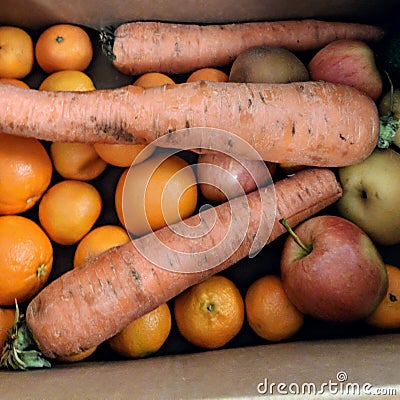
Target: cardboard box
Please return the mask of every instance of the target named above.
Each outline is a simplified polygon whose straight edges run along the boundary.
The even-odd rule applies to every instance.
[[[215,351],[196,351],[175,337],[171,338],[168,349],[159,356],[141,360],[120,361],[106,358],[69,365],[57,365],[50,369],[21,372],[0,371],[0,400],[79,399],[204,399],[240,398],[325,399],[329,398],[374,399],[389,399],[400,398],[400,372],[397,361],[400,348],[400,337],[397,333],[371,334],[346,326],[340,328],[328,326],[321,332],[318,324],[309,328],[305,334],[291,343],[269,344],[244,335],[228,348]],[[0,1],[0,24],[12,24],[35,30],[59,22],[75,23],[95,29],[132,20],[157,20],[193,22],[223,22],[313,17],[324,19],[385,23],[395,18],[396,0],[365,1],[361,0],[338,0],[333,4],[316,0],[303,1],[279,0],[228,0],[192,2],[159,0],[150,2],[135,0],[125,2],[116,0],[78,1],[15,0],[11,2]],[[256,260],[245,260],[226,273],[242,277],[245,285],[258,274],[265,274],[265,269],[257,272],[253,264],[267,262],[276,265],[278,244],[273,245]],[[128,78],[110,70],[110,64],[104,59],[91,66],[97,88],[113,87],[126,82]],[[385,261],[399,265],[399,247],[385,249]],[[30,78],[34,83],[40,76]]]

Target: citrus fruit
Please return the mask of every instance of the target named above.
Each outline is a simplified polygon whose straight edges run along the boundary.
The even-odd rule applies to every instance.
[[[94,186],[86,182],[74,180],[64,180],[52,186],[43,196],[39,204],[38,214],[41,225],[52,240],[59,244],[66,245],[71,245],[78,242],[90,231],[100,215],[102,208],[102,200],[99,192]]]
[[[133,165],[130,169],[126,169],[122,174],[117,184],[115,195],[115,206],[119,220],[131,234],[139,236],[162,227],[172,224],[193,214],[197,203],[197,188],[195,174],[187,162],[175,154],[167,158],[162,154],[158,154],[141,163]]]
[[[41,33],[36,43],[35,50],[36,59],[39,65],[45,72],[50,73],[65,70],[73,70],[84,71],[89,65],[93,57],[93,48],[90,37],[84,29],[78,26],[70,24],[58,24],[49,27]]]
[[[1,356],[2,352],[7,335],[9,329],[13,326],[15,318],[15,308],[8,308],[0,307],[0,354]]]
[[[33,207],[50,185],[53,169],[51,160],[45,148],[38,139],[30,138],[25,138],[17,136],[0,133],[0,214],[14,214],[21,213]]]
[[[91,230],[87,235],[83,237],[77,246],[74,254],[73,265],[76,267],[93,258],[94,258],[103,252],[113,247],[119,246],[128,242],[130,238],[126,231],[122,227],[115,225],[104,225]]]
[[[10,84],[28,89],[30,88],[28,84],[23,81],[19,79],[11,78],[0,78],[0,83]]]
[[[214,68],[202,68],[195,71],[187,77],[187,82],[193,82],[202,80],[206,81],[227,82],[229,79],[228,75],[224,72],[218,69]]]
[[[68,356],[59,357],[58,356],[57,361],[62,362],[66,362],[70,363],[82,361],[90,356],[96,351],[97,347],[98,346],[93,346],[95,347],[90,348],[79,353]]]
[[[26,217],[14,215],[0,216],[0,305],[5,306],[14,304],[16,299],[20,303],[32,298],[43,286],[47,280],[52,268],[53,256],[53,250],[52,245],[48,237],[38,224]]]
[[[383,329],[395,329],[400,328],[400,269],[395,266],[387,264],[386,267],[388,278],[388,288],[386,296],[371,315],[365,320],[371,325]]]
[[[164,303],[152,311],[132,322],[125,328],[116,335],[107,340],[110,346],[115,352],[127,358],[139,358],[148,356],[153,354],[159,350],[165,342],[169,335],[171,328],[171,314],[168,304]]]
[[[55,169],[63,178],[87,181],[91,180],[99,176],[106,169],[107,164],[103,159],[99,157],[92,144],[85,143],[61,142],[53,142],[50,146],[50,153]]]
[[[184,338],[194,345],[204,348],[211,349],[215,349],[225,345],[238,334],[244,322],[244,304],[243,299],[236,285],[229,279],[223,276],[215,275],[198,284],[193,286],[182,293],[175,298],[174,307],[174,314],[178,329]]]
[[[0,78],[13,78],[20,79],[25,77],[31,72],[34,62],[34,49],[31,37],[26,31],[20,28],[12,26],[0,26]]]
[[[264,339],[271,341],[279,341],[290,338],[300,329],[303,324],[303,314],[291,303],[283,289],[282,283],[280,278],[272,275],[268,275],[257,280],[251,284],[246,293],[245,298],[245,304],[247,320],[250,326],[257,335]]]
[[[150,157],[154,151],[155,146],[149,146],[142,144],[117,144],[95,143],[94,148],[99,156],[106,162],[111,165],[119,167],[130,167],[136,159],[140,153],[139,160],[142,161],[146,158]]]
[[[144,87],[148,87],[161,86],[167,84],[174,84],[175,82],[168,76],[162,73],[156,72],[149,72],[144,74],[139,77],[134,81],[133,85],[138,86]]]
[[[61,71],[58,71],[51,74],[46,77],[39,86],[39,90],[46,91],[91,91],[96,89],[94,84],[91,78],[85,73],[81,71],[73,70],[65,70]]]

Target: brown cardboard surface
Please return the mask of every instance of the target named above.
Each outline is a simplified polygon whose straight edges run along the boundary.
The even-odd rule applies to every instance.
[[[163,356],[140,360],[87,362],[70,365],[58,365],[52,369],[24,372],[0,371],[0,400],[85,399],[213,399],[232,398],[333,399],[337,398],[368,399],[387,399],[400,398],[400,371],[397,362],[400,345],[400,335],[386,334],[361,338],[318,341],[298,341],[289,343],[231,349],[176,356]],[[319,0],[298,1],[282,0],[206,0],[146,1],[140,0],[122,1],[112,0],[80,1],[16,0],[12,2],[0,0],[0,24],[13,24],[36,29],[58,22],[69,22],[97,28],[130,20],[147,19],[195,22],[214,22],[311,17],[338,19],[367,20],[384,20],[394,15],[395,0],[338,0],[333,3]],[[111,87],[127,81],[125,77],[113,73],[111,81],[105,70],[111,66],[104,60],[94,66],[97,87]],[[301,384],[315,385],[317,391],[324,384],[326,393],[320,395],[307,393],[297,395],[279,392],[294,390]],[[330,393],[326,385],[337,382],[338,372],[347,374],[348,392]],[[370,390],[376,393],[352,392],[365,383],[371,383]],[[267,385],[283,383],[280,389]]]
[[[292,1],[288,0],[177,0],[173,1],[161,0],[144,1],[140,0],[121,1],[111,0],[82,1],[44,0],[21,0],[7,1],[1,0],[0,5],[0,23],[8,23],[37,28],[59,22],[68,22],[80,24],[93,28],[97,28],[130,20],[155,20],[197,22],[218,22],[251,20],[317,17],[324,18],[342,18],[354,17],[359,20],[391,17],[397,2],[393,0],[338,0],[334,2],[315,0]],[[379,13],[375,11],[379,6]]]
[[[400,399],[400,375],[397,362],[400,345],[400,335],[381,335],[357,339],[290,343],[251,347],[200,353],[191,355],[158,357],[135,361],[84,363],[66,367],[60,366],[54,369],[28,372],[0,372],[0,400],[81,399],[93,400],[148,399],[211,399],[234,398],[319,399]],[[340,376],[346,377],[340,386]],[[323,387],[326,392],[318,393]]]

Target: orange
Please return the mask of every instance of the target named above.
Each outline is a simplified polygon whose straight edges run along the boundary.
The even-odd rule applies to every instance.
[[[70,24],[58,24],[49,27],[41,33],[36,43],[35,50],[36,59],[39,65],[45,72],[50,73],[65,70],[73,70],[84,71],[89,65],[93,57],[93,46],[90,38],[84,29],[78,26]]]
[[[99,176],[106,169],[107,164],[103,159],[99,157],[92,144],[85,143],[53,142],[50,147],[50,153],[55,169],[63,178],[87,181],[91,180]]]
[[[91,78],[85,73],[80,71],[74,70],[64,70],[62,71],[54,72],[46,77],[39,86],[39,90],[46,91],[91,91],[96,89],[94,84]]]
[[[126,231],[122,227],[115,225],[103,225],[105,226],[98,227],[89,232],[79,243],[75,251],[73,262],[74,267],[76,267],[93,258],[94,258],[103,252],[113,247],[119,246],[128,242],[129,242],[130,238]]]
[[[148,356],[153,354],[159,350],[165,342],[169,335],[171,328],[171,313],[168,305],[164,303],[152,311],[144,315],[131,323],[119,333],[108,340],[110,347],[116,352],[126,358],[139,358]]]
[[[224,72],[218,69],[214,68],[203,68],[195,71],[187,78],[187,82],[193,82],[202,80],[206,81],[227,82],[229,79],[228,75]]]
[[[395,329],[400,328],[400,268],[387,264],[386,267],[388,278],[388,290],[386,296],[371,315],[366,320],[369,324],[382,329]]]
[[[100,215],[102,208],[102,200],[99,192],[94,186],[86,182],[74,180],[64,180],[54,185],[45,193],[40,202],[38,212],[40,223],[52,240],[59,244],[66,245],[71,245],[78,242],[89,232]]]
[[[26,138],[0,133],[0,214],[14,214],[21,213],[33,207],[43,194],[50,184],[52,175],[52,165],[50,157],[41,142],[33,138]]]
[[[36,223],[26,217],[13,215],[0,217],[0,306],[9,305],[14,304],[16,299],[20,303],[30,299],[44,286],[52,269],[53,255],[52,245],[48,237]]]
[[[236,285],[229,279],[223,276],[215,275],[200,283],[193,286],[175,298],[174,307],[174,314],[178,329],[184,338],[194,345],[204,348],[211,349],[215,349],[225,345],[238,334],[244,323],[244,304],[243,299]]]
[[[135,164],[129,169],[125,170],[118,181],[115,194],[115,206],[119,220],[131,234],[139,236],[179,221],[192,215],[196,207],[197,201],[197,188],[195,175],[188,163],[177,155],[167,156],[158,154],[141,163]]]
[[[167,84],[174,84],[175,82],[168,76],[162,73],[156,72],[150,72],[142,75],[138,78],[136,80],[133,84],[134,85],[143,87],[147,87],[160,86]]]
[[[25,77],[31,72],[34,62],[34,49],[31,37],[26,31],[20,28],[12,26],[0,26],[0,78],[13,78],[20,79]]]
[[[95,347],[90,348],[79,353],[68,356],[59,357],[58,356],[57,361],[62,362],[66,362],[70,363],[82,361],[90,356],[96,351],[97,347],[98,346],[93,346]]]
[[[2,352],[7,335],[9,329],[13,326],[15,318],[15,308],[0,308],[0,354],[1,356]]]
[[[0,83],[10,84],[13,85],[22,87],[28,89],[30,88],[28,84],[23,81],[19,79],[11,78],[0,78]]]
[[[257,280],[251,284],[246,293],[245,298],[245,303],[247,319],[250,326],[257,335],[264,339],[271,341],[280,341],[289,338],[295,334],[303,324],[304,317],[290,301],[283,289],[282,283],[280,278],[272,275],[268,275]]]
[[[130,167],[136,160],[137,157],[140,153],[139,161],[142,161],[146,158],[150,157],[154,151],[155,146],[149,146],[142,144],[115,144],[95,143],[94,148],[99,156],[106,162],[111,165],[119,167]]]

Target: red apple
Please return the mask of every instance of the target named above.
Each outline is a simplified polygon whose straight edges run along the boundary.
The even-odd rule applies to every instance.
[[[377,68],[373,51],[365,42],[356,40],[342,39],[331,42],[325,46],[314,55],[308,66],[310,76],[313,81],[318,81],[320,80],[335,83],[343,84],[357,88],[375,100],[381,96],[383,87],[381,74]]]
[[[290,233],[284,245],[281,260],[281,270],[283,286],[289,298],[298,309],[303,313],[319,319],[338,322],[348,322],[363,319],[372,313],[382,300],[387,292],[388,282],[385,265],[378,251],[368,235],[355,224],[341,217],[326,215],[311,218],[297,227],[294,231],[287,227]]]
[[[220,152],[209,152],[200,155],[198,159],[197,172],[199,187],[204,197],[210,201],[221,202],[235,197],[241,194],[250,192],[271,182],[276,170],[276,164],[261,160],[237,159]]]

